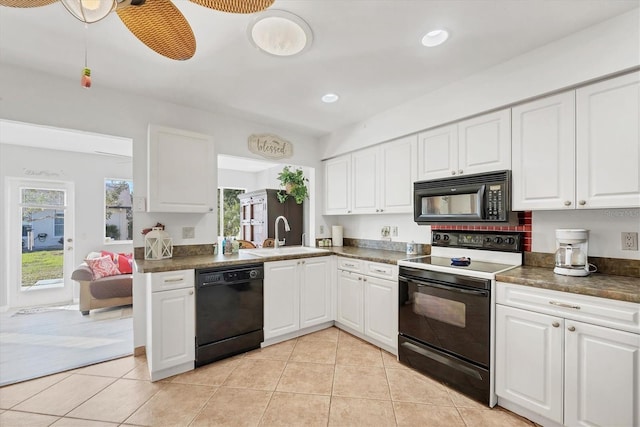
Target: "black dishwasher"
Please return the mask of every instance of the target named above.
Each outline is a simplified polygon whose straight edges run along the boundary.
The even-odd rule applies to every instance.
[[[264,275],[263,264],[256,264],[196,270],[196,367],[259,347],[264,340],[263,325],[263,279]]]

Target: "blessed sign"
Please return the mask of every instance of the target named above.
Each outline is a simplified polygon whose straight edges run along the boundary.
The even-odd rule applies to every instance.
[[[270,159],[280,159],[293,157],[293,144],[283,139],[276,135],[270,134],[253,134],[249,136],[248,141],[249,150],[254,153]]]

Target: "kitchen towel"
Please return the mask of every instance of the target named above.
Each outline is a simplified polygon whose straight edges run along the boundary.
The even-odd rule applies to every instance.
[[[332,226],[332,245],[335,246],[339,246],[339,247],[343,246],[343,227],[341,226],[334,226],[336,225]]]

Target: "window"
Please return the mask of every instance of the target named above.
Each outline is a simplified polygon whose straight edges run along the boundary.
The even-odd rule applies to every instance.
[[[57,237],[64,237],[64,212],[62,211],[55,211],[54,224],[54,236]]]
[[[245,189],[218,188],[218,216],[219,220],[218,235],[220,237],[235,237],[240,238],[240,222],[241,206],[237,195],[245,193]]]
[[[133,213],[132,209],[133,191],[133,182],[129,180],[109,179],[105,179],[105,241],[131,241],[133,233]]]

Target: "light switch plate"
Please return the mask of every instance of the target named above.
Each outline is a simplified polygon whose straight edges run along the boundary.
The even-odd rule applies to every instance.
[[[146,210],[146,198],[141,196],[133,196],[133,211],[136,212],[145,212]]]

